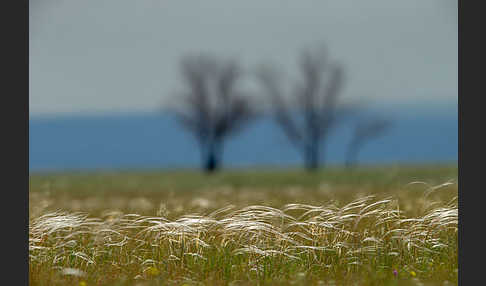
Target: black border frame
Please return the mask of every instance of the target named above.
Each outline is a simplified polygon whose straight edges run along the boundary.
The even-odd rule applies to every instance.
[[[7,266],[3,268],[4,272],[3,278],[14,281],[14,283],[5,282],[1,284],[20,285],[29,285],[28,234],[28,217],[29,213],[28,204],[29,176],[28,146],[29,108],[29,74],[28,70],[29,46],[29,35],[28,31],[29,19],[29,0],[2,1],[0,23],[2,39],[1,43],[2,51],[2,65],[4,72],[2,83],[3,97],[2,127],[3,133],[1,137],[2,147],[2,163],[3,169],[2,178],[3,203],[1,209],[1,216],[8,225],[3,227],[2,244],[4,250],[8,250],[8,254],[2,253]]]

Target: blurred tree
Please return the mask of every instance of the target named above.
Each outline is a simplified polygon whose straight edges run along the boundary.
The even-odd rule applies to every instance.
[[[266,93],[270,98],[275,112],[277,122],[290,140],[303,156],[306,169],[310,171],[317,169],[323,162],[323,148],[330,133],[337,124],[348,115],[355,112],[357,105],[349,105],[339,104],[338,99],[344,80],[343,68],[337,64],[328,62],[324,50],[310,51],[306,50],[302,53],[299,63],[302,79],[295,84],[290,100],[286,100],[280,75],[272,65],[261,65],[257,71],[257,75]]]
[[[362,120],[358,121],[354,128],[353,135],[347,150],[346,159],[345,163],[346,167],[352,167],[356,164],[358,152],[363,147],[364,143],[375,137],[381,136],[388,131],[392,125],[391,120],[380,118],[374,118],[376,119]]]
[[[230,136],[240,131],[254,116],[248,95],[237,90],[235,85],[242,74],[240,67],[236,62],[221,60],[209,55],[200,55],[185,56],[181,62],[182,79],[188,89],[179,95],[180,108],[176,109],[176,115],[179,122],[195,136],[200,148],[204,170],[210,173],[216,170],[220,167],[224,141]]]

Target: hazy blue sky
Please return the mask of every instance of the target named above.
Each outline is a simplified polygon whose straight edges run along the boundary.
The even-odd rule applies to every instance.
[[[204,1],[164,0],[30,0],[30,114],[56,114],[69,112],[124,111],[151,111],[163,104],[178,87],[178,63],[182,55],[189,52],[205,51],[239,58],[245,67],[250,68],[259,62],[271,60],[279,63],[290,72],[294,71],[298,53],[302,48],[326,43],[331,59],[341,62],[346,68],[349,80],[343,92],[346,98],[362,96],[377,100],[384,98],[391,101],[426,102],[457,104],[458,43],[457,34],[457,2],[448,0],[296,0],[290,1],[278,0],[208,0]]]

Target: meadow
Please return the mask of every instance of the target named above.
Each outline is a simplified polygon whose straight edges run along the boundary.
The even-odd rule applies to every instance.
[[[241,169],[227,170],[210,176],[196,171],[182,170],[97,172],[44,174],[31,174],[29,193],[29,285],[332,285],[458,285],[458,203],[458,165],[429,165],[425,166],[383,166],[348,169],[332,167],[312,173],[288,169]]]

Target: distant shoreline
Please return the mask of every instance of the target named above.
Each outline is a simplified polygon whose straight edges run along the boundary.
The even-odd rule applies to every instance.
[[[167,114],[152,112],[150,113],[110,114],[94,116],[48,117],[30,118],[29,123],[29,171],[36,172],[75,169],[85,170],[106,169],[151,169],[184,168],[197,169],[200,165],[199,151],[192,137],[187,133]],[[365,145],[358,157],[359,164],[388,164],[393,163],[412,164],[432,162],[456,162],[458,154],[458,128],[457,111],[427,112],[416,109],[410,110],[386,110],[394,115],[395,125],[390,133],[370,141]],[[301,157],[272,119],[267,115],[258,120],[236,137],[230,139],[224,151],[222,167],[269,166],[296,167],[301,166]],[[345,151],[350,137],[350,126],[345,125],[331,136],[327,146],[325,155],[328,165],[339,165],[343,163]]]

